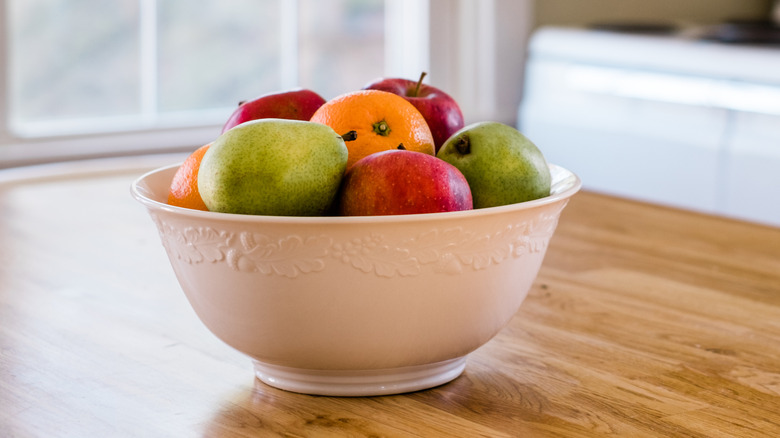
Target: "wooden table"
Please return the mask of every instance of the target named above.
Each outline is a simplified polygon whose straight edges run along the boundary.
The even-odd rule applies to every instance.
[[[497,337],[469,357],[465,373],[449,384],[417,393],[373,398],[316,397],[276,390],[254,379],[250,361],[217,340],[196,318],[175,279],[153,225],[144,208],[129,196],[129,184],[145,170],[181,160],[181,155],[75,163],[0,173],[0,437],[173,437],[326,436],[588,437],[595,436],[656,437],[780,437],[780,230],[585,192],[576,195],[563,214],[540,275],[516,317]]]

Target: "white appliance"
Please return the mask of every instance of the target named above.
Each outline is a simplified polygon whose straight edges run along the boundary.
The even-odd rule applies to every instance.
[[[530,43],[523,100],[518,113],[518,127],[544,151],[549,161],[571,169],[580,175],[587,189],[776,226],[780,226],[780,46],[727,44],[704,39],[694,30],[657,34],[641,34],[578,28],[543,28],[533,35]]]

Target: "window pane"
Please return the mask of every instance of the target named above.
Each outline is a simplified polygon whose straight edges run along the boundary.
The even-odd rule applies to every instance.
[[[328,99],[340,94],[360,88],[371,80],[382,75],[384,70],[384,0],[378,0],[299,0],[299,8],[300,29],[299,40],[301,85],[316,91]]]
[[[238,102],[280,88],[280,55],[281,51],[280,2],[285,0],[224,0],[218,1],[158,0],[158,34],[159,42],[158,55],[159,79],[158,86],[160,111],[185,110],[226,107],[235,107]]]
[[[10,115],[12,119],[35,120],[127,114],[137,112],[139,107],[138,48],[138,0],[8,0],[9,44]]]

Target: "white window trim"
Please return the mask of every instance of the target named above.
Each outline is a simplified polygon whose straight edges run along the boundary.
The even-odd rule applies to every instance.
[[[518,108],[522,94],[527,42],[533,25],[533,0],[430,0],[431,17],[430,40],[430,63],[431,83],[453,95],[461,106],[467,124],[490,119],[515,126]]]
[[[510,124],[514,123],[520,96],[526,43],[531,26],[533,0],[393,0],[387,2],[386,18],[391,25],[387,26],[385,76],[417,78],[422,70],[429,72],[427,82],[453,95],[461,106],[467,123],[483,120],[495,120]],[[70,121],[61,126],[50,125],[50,135],[33,136],[21,129],[10,130],[8,120],[8,75],[4,67],[0,69],[0,121],[0,168],[63,160],[134,154],[163,153],[190,151],[215,139],[232,108],[157,116],[153,113],[155,92],[153,80],[144,88],[143,108],[151,111],[136,118],[101,119],[99,126],[90,120]],[[142,71],[154,72],[154,30],[142,30]],[[290,56],[282,62],[281,71],[284,87],[294,87],[298,71],[296,56]],[[282,43],[297,47],[297,29],[292,25],[286,25]],[[7,35],[0,32],[0,66],[7,65]],[[142,14],[153,14],[156,0],[141,0]],[[298,0],[287,0],[283,18],[294,13]],[[0,22],[5,22],[7,17],[6,0],[0,0]],[[92,127],[91,132],[84,133],[87,126]]]
[[[7,6],[5,0],[0,0],[0,29],[4,29],[0,33],[0,147],[10,142],[10,135],[7,130],[8,110],[8,91],[9,87],[8,76],[6,68],[8,64],[7,59],[7,26],[4,24],[7,23]]]
[[[385,7],[385,27],[386,31],[385,48],[385,77],[391,77],[418,78],[422,71],[429,71],[430,67],[430,2],[426,0],[386,0]]]

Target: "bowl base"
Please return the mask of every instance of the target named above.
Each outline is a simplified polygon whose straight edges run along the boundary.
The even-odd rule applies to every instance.
[[[462,373],[465,367],[466,356],[431,364],[387,369],[367,370],[316,370],[286,367],[254,361],[255,376],[269,386],[293,392],[315,395],[338,396],[374,396],[404,393],[431,388],[452,381]]]

